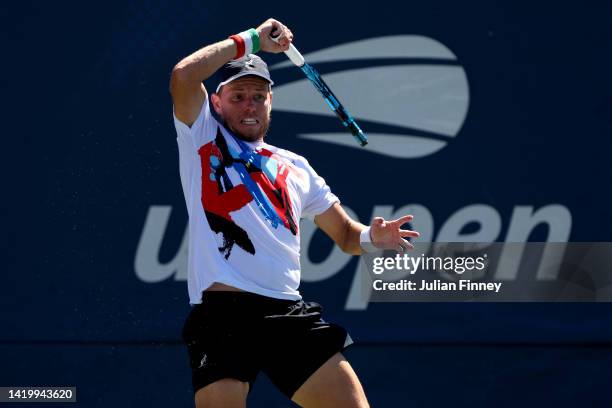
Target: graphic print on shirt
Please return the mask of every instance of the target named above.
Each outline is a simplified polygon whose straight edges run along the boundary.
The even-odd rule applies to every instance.
[[[285,227],[295,236],[298,232],[298,227],[293,215],[292,207],[287,188],[287,177],[291,169],[283,160],[275,156],[271,151],[264,149],[257,150],[257,154],[262,156],[261,165],[266,167],[267,176],[262,169],[238,157],[233,158],[219,127],[215,140],[203,145],[198,151],[201,160],[202,176],[202,191],[201,202],[209,224],[214,233],[222,235],[223,243],[218,249],[227,260],[230,256],[233,246],[237,245],[248,253],[255,255],[255,248],[246,230],[237,225],[231,217],[231,212],[239,210],[253,200],[253,196],[244,184],[233,185],[227,173],[226,169],[240,163],[244,165],[253,181],[263,191]]]

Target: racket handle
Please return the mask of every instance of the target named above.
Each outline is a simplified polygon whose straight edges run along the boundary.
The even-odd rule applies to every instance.
[[[299,52],[295,46],[291,43],[288,50],[283,52],[286,54],[286,55],[296,66],[301,67],[305,64],[305,60],[301,53]],[[273,41],[278,43],[278,36],[274,37],[271,34],[270,37]]]
[[[304,65],[305,64],[305,60],[301,53],[299,52],[293,44],[290,44],[288,50],[284,52],[289,59],[297,66],[300,67]]]

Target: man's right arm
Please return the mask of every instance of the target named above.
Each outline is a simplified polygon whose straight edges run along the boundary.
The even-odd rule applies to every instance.
[[[236,55],[237,49],[235,42],[230,38],[202,48],[182,60],[173,68],[170,85],[170,91],[172,95],[175,115],[182,122],[190,126],[194,123],[207,96],[206,90],[202,82],[211,76],[222,66]]]
[[[172,70],[170,89],[173,101],[175,115],[180,121],[190,126],[194,123],[207,96],[206,90],[202,82],[211,76],[222,66],[235,57],[237,50],[235,43],[231,38],[204,47],[180,61]],[[260,47],[262,51],[278,53],[288,49],[293,36],[290,30],[281,23],[273,19],[268,19],[256,29],[260,39]],[[278,43],[270,39],[270,32],[279,32]]]

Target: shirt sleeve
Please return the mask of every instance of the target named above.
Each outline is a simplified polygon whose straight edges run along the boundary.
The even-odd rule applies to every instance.
[[[198,115],[191,127],[178,119],[173,111],[174,122],[177,133],[177,140],[180,146],[181,144],[185,144],[197,150],[201,146],[214,138],[214,132],[216,128],[216,121],[210,111],[208,96],[205,99]]]
[[[214,139],[217,126],[217,122],[212,115],[209,107],[208,98],[206,98],[203,103],[198,116],[191,127],[179,120],[173,110],[174,122],[177,134],[177,140],[179,152],[179,166],[181,182],[188,210],[191,208],[192,193],[191,188],[195,168],[199,163],[199,158],[198,151],[201,146]]]
[[[314,217],[324,212],[328,209],[335,203],[340,201],[336,195],[332,193],[324,178],[318,175],[310,165],[307,160],[303,159],[304,166],[310,180],[309,186],[310,188],[306,196],[305,202],[302,211],[301,217],[314,220]]]

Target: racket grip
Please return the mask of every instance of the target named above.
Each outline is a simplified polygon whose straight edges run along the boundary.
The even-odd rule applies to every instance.
[[[304,65],[305,64],[305,60],[301,53],[299,52],[293,44],[290,44],[288,50],[284,52],[289,59],[297,66],[300,67]]]
[[[286,54],[286,55],[296,66],[301,67],[305,64],[305,60],[301,53],[299,52],[295,46],[291,43],[288,50],[283,52]],[[270,37],[273,41],[278,43],[278,36],[279,35],[275,36],[270,35]]]

